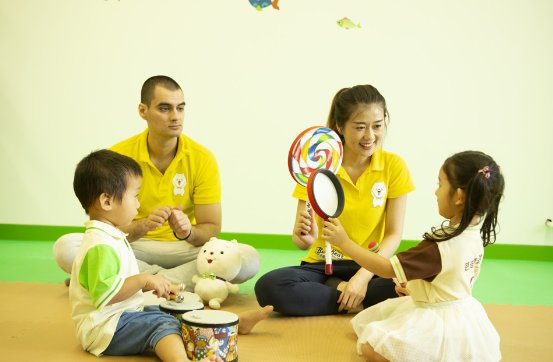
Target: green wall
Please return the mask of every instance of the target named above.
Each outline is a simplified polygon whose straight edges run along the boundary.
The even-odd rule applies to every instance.
[[[62,226],[28,225],[17,224],[0,224],[0,240],[16,240],[53,241],[63,234],[79,232],[83,231],[82,227]],[[547,246],[525,245],[519,244],[493,244],[485,248],[487,258],[522,260],[553,261],[553,246]],[[262,234],[227,232],[221,232],[220,238],[229,240],[234,239],[242,243],[248,244],[260,249],[296,250],[297,249],[291,240],[291,236],[282,234]],[[403,240],[398,250],[401,251],[409,248],[417,244],[417,241],[411,240]]]

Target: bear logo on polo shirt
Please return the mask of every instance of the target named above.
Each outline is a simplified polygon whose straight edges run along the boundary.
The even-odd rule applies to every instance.
[[[386,195],[387,191],[384,182],[375,182],[372,187],[371,192],[373,196],[373,207],[378,207],[383,205]]]
[[[173,191],[175,196],[180,195],[184,196],[184,189],[186,185],[186,180],[185,175],[181,173],[178,173],[174,175],[172,182],[174,189]]]

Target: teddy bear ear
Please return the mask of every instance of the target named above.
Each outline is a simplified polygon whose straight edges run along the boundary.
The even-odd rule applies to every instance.
[[[239,244],[238,243],[236,239],[234,239],[230,241],[232,242],[231,243],[235,244]]]

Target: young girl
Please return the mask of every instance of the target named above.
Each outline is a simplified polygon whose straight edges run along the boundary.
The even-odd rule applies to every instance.
[[[365,249],[389,257],[393,255],[401,240],[407,195],[414,187],[407,167],[400,157],[381,149],[389,116],[385,99],[376,88],[370,85],[358,85],[353,87],[341,89],[334,97],[328,118],[327,126],[335,131],[341,138],[344,146],[343,163],[337,174],[345,193],[345,207],[339,218],[353,241]],[[352,260],[349,253],[333,247],[333,277],[325,276],[325,245],[322,236],[322,218],[306,212],[307,193],[305,186],[297,185],[293,194],[298,200],[297,210],[292,239],[299,248],[310,250],[299,266],[292,266],[271,271],[260,278],[255,285],[255,294],[260,305],[273,305],[276,312],[289,315],[328,315],[348,311],[355,312],[386,299],[396,296],[393,281],[386,279],[378,278]]]
[[[373,253],[369,253],[351,240],[338,219],[330,219],[324,223],[323,239],[341,248],[364,267],[383,277],[396,278],[401,283],[405,283],[410,296],[388,300],[365,310],[353,318],[351,322],[358,337],[357,351],[371,361],[401,360],[424,361],[499,361],[501,357],[499,346],[499,337],[481,304],[471,296],[471,291],[479,272],[483,257],[483,247],[495,241],[498,207],[504,188],[504,180],[499,167],[491,157],[481,152],[467,151],[453,155],[445,161],[439,172],[439,182],[436,194],[440,215],[449,220],[439,228],[433,228],[423,235],[424,240],[418,245],[389,259]]]

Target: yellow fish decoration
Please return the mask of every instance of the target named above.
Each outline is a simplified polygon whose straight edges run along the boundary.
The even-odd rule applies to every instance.
[[[354,28],[361,28],[361,27],[360,23],[355,24],[352,20],[346,17],[343,18],[337,21],[338,26],[339,26],[348,30]]]

